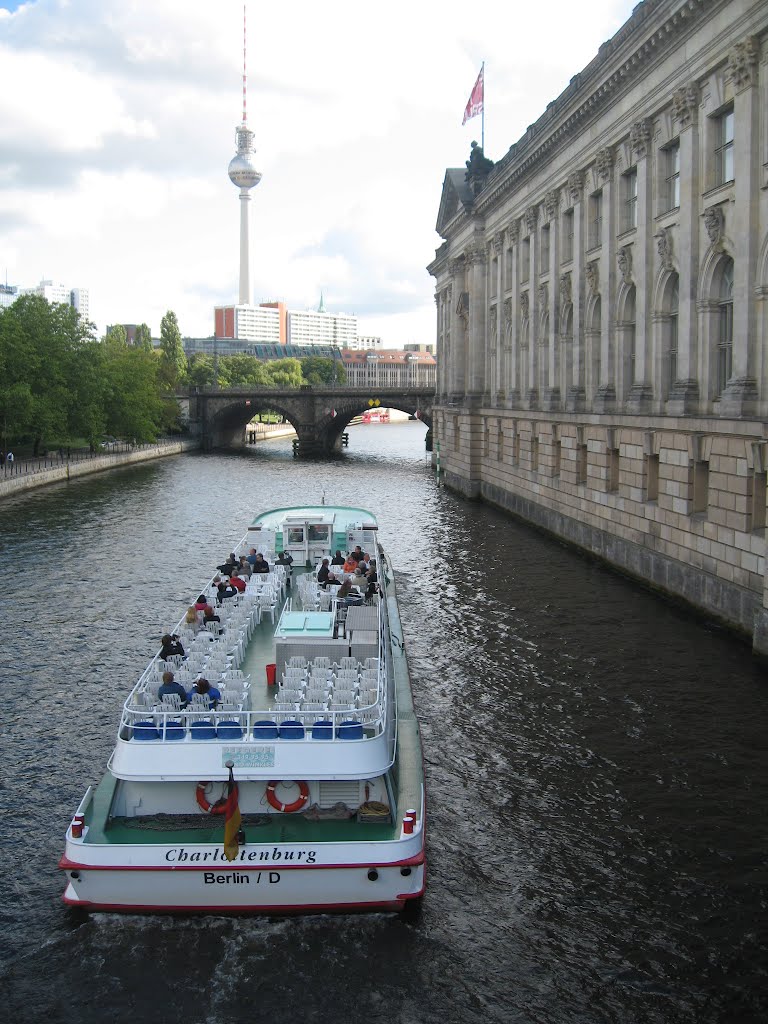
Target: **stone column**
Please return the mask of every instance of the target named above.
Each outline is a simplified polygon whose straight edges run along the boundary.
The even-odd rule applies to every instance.
[[[629,388],[627,403],[628,410],[633,413],[650,412],[653,393],[651,351],[651,314],[653,270],[653,218],[652,199],[653,191],[648,156],[651,139],[651,126],[647,120],[633,123],[630,134],[630,143],[636,164],[637,182],[637,225],[634,245],[631,278],[635,286],[636,307],[635,320],[635,357],[634,380],[628,382]]]
[[[503,367],[503,337],[504,323],[501,308],[503,293],[504,236],[503,232],[497,232],[492,239],[493,251],[497,262],[496,273],[496,283],[494,303],[491,309],[489,329],[490,351],[492,359],[492,378],[489,385],[493,405],[498,405],[504,398]]]
[[[757,66],[759,49],[756,37],[750,36],[735,46],[728,56],[728,69],[734,89],[734,164],[735,170],[733,223],[724,225],[734,245],[733,325],[733,349],[732,376],[720,400],[720,414],[728,416],[749,416],[755,413],[758,395],[755,374],[756,304],[755,287],[759,238],[754,226],[753,197],[760,193],[759,142],[759,97],[757,85]]]
[[[571,372],[566,380],[566,410],[572,412],[579,412],[584,410],[585,398],[584,306],[585,297],[584,272],[585,205],[583,201],[584,175],[580,170],[569,175],[567,186],[569,199],[573,207],[573,271],[570,283],[573,307]]]
[[[673,114],[679,129],[680,163],[680,203],[678,237],[679,294],[677,378],[674,383],[665,409],[669,415],[683,415],[696,411],[699,398],[698,371],[698,317],[694,302],[683,301],[685,296],[696,296],[698,281],[700,228],[697,215],[700,195],[699,172],[699,129],[698,122],[699,94],[696,85],[691,83],[677,90],[673,97]],[[671,270],[673,266],[673,232],[668,229],[657,234],[657,251],[662,265]]]
[[[485,391],[486,319],[487,298],[486,289],[486,279],[487,255],[485,246],[471,246],[465,254],[468,267],[469,314],[467,346],[468,357],[467,362],[466,394],[474,401],[478,401]]]
[[[559,263],[559,238],[558,217],[560,201],[560,190],[554,189],[546,193],[544,201],[545,218],[549,223],[549,255],[548,266],[541,269],[548,274],[549,281],[547,291],[539,297],[546,303],[546,310],[548,317],[548,337],[543,340],[546,347],[547,367],[545,392],[541,397],[541,407],[550,411],[554,411],[560,408],[561,400],[560,383],[559,330],[557,296],[557,270]]]
[[[519,260],[520,256],[518,223],[514,221],[506,228],[507,244],[512,250],[511,285],[511,294],[504,302],[505,360],[505,369],[504,386],[507,397],[507,408],[519,408],[521,391],[519,376],[520,357],[519,348]]]
[[[539,262],[536,227],[538,219],[537,207],[532,206],[525,213],[526,230],[530,237],[527,303],[528,335],[528,360],[526,380],[520,383],[523,389],[523,404],[525,408],[534,409],[538,407],[538,340],[537,319],[538,313],[537,290],[537,281]]]
[[[614,164],[613,148],[607,147],[597,153],[597,172],[602,185],[602,221],[601,250],[599,260],[599,281],[601,302],[600,347],[600,361],[598,390],[593,409],[600,414],[614,411],[616,397],[615,378],[615,302],[616,268],[615,241],[616,231],[615,190],[613,186]]]
[[[461,255],[450,261],[449,268],[452,277],[451,290],[452,294],[450,310],[451,362],[448,371],[448,382],[449,402],[458,403],[463,397],[465,389],[466,331],[469,299],[465,286],[465,257]]]

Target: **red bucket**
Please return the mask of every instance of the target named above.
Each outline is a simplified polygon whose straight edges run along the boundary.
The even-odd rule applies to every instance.
[[[276,685],[277,664],[267,664],[266,669],[267,685],[272,686]]]

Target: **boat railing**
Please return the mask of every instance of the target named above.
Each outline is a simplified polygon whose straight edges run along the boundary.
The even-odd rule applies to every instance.
[[[237,740],[256,742],[283,739],[351,739],[368,740],[381,735],[385,726],[384,704],[378,701],[367,706],[336,710],[307,711],[298,709],[282,711],[246,708],[243,703],[232,702],[214,709],[189,706],[178,709],[156,705],[152,708],[124,707],[120,729],[120,739],[131,742],[152,740],[167,741],[223,740],[230,742]]]

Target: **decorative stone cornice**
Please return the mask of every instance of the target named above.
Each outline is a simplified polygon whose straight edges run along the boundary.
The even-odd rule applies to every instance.
[[[711,206],[706,208],[703,215],[705,227],[710,240],[715,250],[717,251],[722,249],[722,242],[725,226],[725,216],[722,207],[718,206]]]
[[[664,55],[676,53],[684,40],[708,17],[711,9],[706,0],[689,0],[683,5],[669,5],[666,14],[656,22],[655,17],[666,6],[655,2],[653,8],[647,1],[637,5],[629,19],[607,42],[603,43],[597,56],[584,70],[574,76],[569,85],[494,167],[483,190],[472,209],[479,214],[496,207],[505,196],[515,194],[527,179],[565,147],[569,146],[604,112],[615,106],[629,90],[637,86],[647,78],[650,63],[656,63]]]
[[[545,214],[548,221],[553,220],[556,216],[559,208],[560,200],[560,189],[554,189],[549,191],[545,195],[544,204]]]
[[[735,89],[739,91],[749,86],[756,84],[757,76],[756,72],[759,54],[759,49],[756,36],[749,36],[734,46],[728,55],[728,70]]]
[[[595,160],[598,174],[601,180],[607,181],[612,178],[614,162],[614,150],[610,147],[604,147],[597,152]]]
[[[465,266],[465,258],[463,254],[451,259],[448,264],[448,269],[451,276],[454,277],[463,273]]]
[[[671,228],[663,228],[656,234],[657,246],[657,251],[662,268],[668,271],[673,270],[673,240]]]
[[[505,233],[508,246],[513,246],[518,243],[519,235],[519,224],[517,221],[513,221],[508,224]]]
[[[537,222],[537,206],[530,206],[525,212],[524,218],[526,230],[528,234],[533,234],[535,230]]]
[[[642,159],[647,155],[648,145],[651,135],[651,128],[649,120],[642,120],[634,122],[630,130],[630,144],[635,158]]]
[[[617,259],[619,270],[621,274],[623,282],[628,285],[632,283],[632,248],[629,244],[619,248],[617,255]]]
[[[570,272],[560,275],[559,284],[560,314],[563,314],[572,303],[572,281]]]
[[[464,254],[466,262],[468,266],[481,265],[486,263],[487,259],[486,247],[478,245],[474,245],[467,248]]]
[[[513,321],[513,307],[511,297],[504,300],[503,310],[504,308],[504,319],[505,329],[508,330],[512,327]]]
[[[504,241],[504,237],[503,232],[497,232],[493,237],[492,242],[494,253],[497,257],[501,255],[503,251]]]
[[[690,83],[674,91],[672,99],[672,105],[673,117],[677,120],[681,130],[691,125],[697,118],[699,99],[699,91],[695,83]]]
[[[596,297],[599,293],[599,267],[597,259],[587,263],[585,269],[585,277],[591,293]]]
[[[521,316],[523,320],[527,320],[529,317],[529,293],[526,291],[521,293],[520,298],[520,302]]]

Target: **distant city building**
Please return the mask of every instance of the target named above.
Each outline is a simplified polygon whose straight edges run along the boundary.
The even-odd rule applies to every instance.
[[[347,382],[350,386],[391,387],[436,387],[436,360],[430,352],[397,350],[366,351],[346,349],[341,352],[342,361],[347,373]]]
[[[362,350],[381,349],[383,346],[383,341],[381,337],[375,336],[370,336],[358,335],[356,341],[346,346],[353,350]]]
[[[357,317],[352,315],[327,313],[323,308],[321,299],[321,309],[304,311],[288,310],[288,340],[290,344],[307,346],[322,344],[334,345],[340,348],[350,348],[358,342],[358,324]]]
[[[89,320],[89,293],[87,289],[67,287],[61,284],[57,284],[50,280],[42,280],[39,284],[31,288],[21,289],[20,294],[35,294],[44,298],[50,303],[57,303],[71,306],[77,310],[82,319]]]
[[[217,355],[222,356],[248,354],[264,361],[291,358],[303,358],[310,354],[305,346],[295,346],[277,343],[256,343],[243,340],[209,337],[211,338],[183,338],[184,351],[188,357],[197,354]],[[327,358],[339,358],[340,354],[339,349],[333,346],[318,346],[313,348],[311,354]]]
[[[286,344],[286,311],[283,303],[275,302],[259,305],[243,304],[215,307],[215,336],[221,339],[238,340],[266,344]]]
[[[7,308],[19,297],[18,287],[5,284],[6,285],[0,285],[0,308]]]

